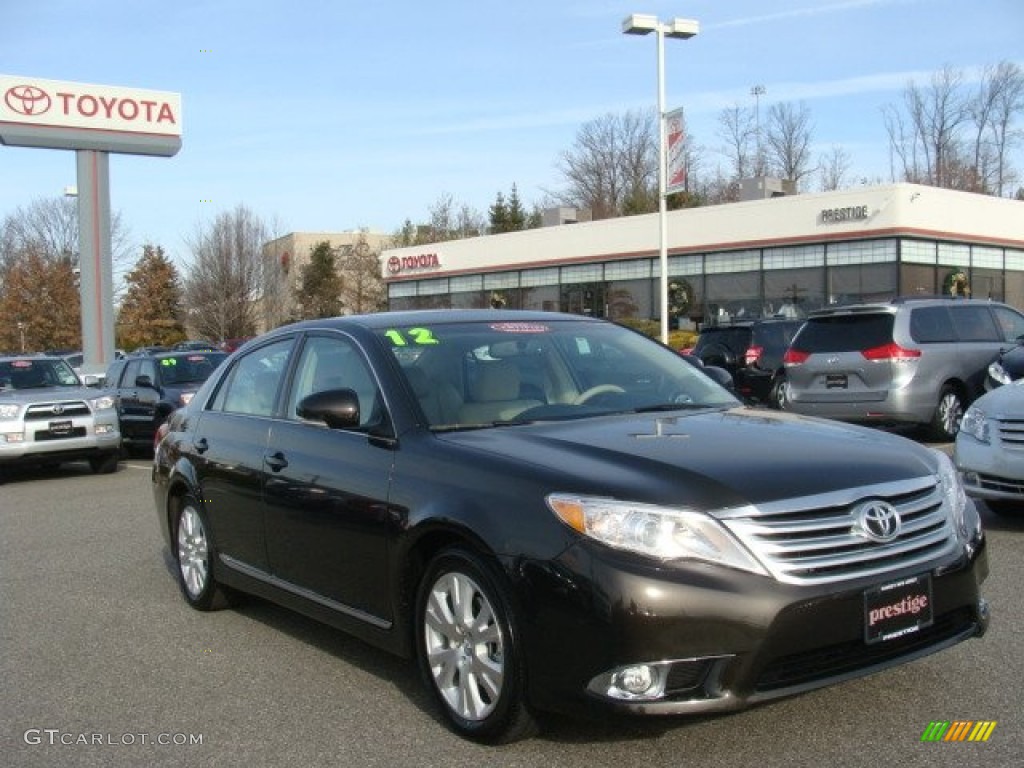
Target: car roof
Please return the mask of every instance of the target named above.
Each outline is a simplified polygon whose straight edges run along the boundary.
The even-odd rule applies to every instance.
[[[435,310],[412,310],[361,315],[351,315],[302,321],[277,328],[275,332],[313,328],[343,328],[354,324],[373,330],[405,325],[424,324],[491,322],[545,322],[568,321],[602,323],[611,321],[565,313],[522,310],[464,309],[439,309]]]
[[[886,312],[893,313],[898,312],[901,307],[972,305],[1002,305],[1002,302],[994,302],[987,299],[975,299],[944,297],[900,297],[890,301],[872,302],[831,306],[812,311],[808,316],[810,318],[835,315]]]

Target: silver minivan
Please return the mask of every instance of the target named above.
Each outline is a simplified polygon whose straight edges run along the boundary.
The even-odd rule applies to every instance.
[[[979,300],[933,298],[929,299],[899,299],[885,303],[838,306],[812,312],[792,343],[784,359],[788,384],[788,410],[804,414],[868,423],[926,425],[937,440],[953,440],[965,408],[983,392],[987,366],[1001,353],[1024,337],[1024,314],[1004,304]]]

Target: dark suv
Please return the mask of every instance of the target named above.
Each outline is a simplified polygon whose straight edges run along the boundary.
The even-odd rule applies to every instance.
[[[724,368],[733,375],[736,393],[748,401],[767,404],[777,408],[784,406],[786,393],[783,357],[792,339],[803,323],[801,319],[765,318],[750,322],[708,327],[702,329],[692,353],[706,365]]]
[[[157,428],[173,410],[188,403],[194,393],[227,355],[218,351],[183,351],[164,353],[148,357],[133,357],[115,361],[107,371],[106,384],[115,397],[123,442],[127,448],[136,445],[148,448],[152,443]]]
[[[978,300],[932,298],[928,299],[900,299],[885,303],[833,307],[811,313],[786,354],[789,411],[853,421],[928,426],[936,439],[953,440],[965,409],[983,390],[989,364],[1024,334],[1024,314],[1004,304]]]

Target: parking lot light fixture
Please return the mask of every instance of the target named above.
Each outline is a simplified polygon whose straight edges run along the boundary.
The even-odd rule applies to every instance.
[[[658,161],[659,241],[660,289],[661,342],[669,344],[669,322],[667,236],[667,205],[666,198],[667,176],[667,159],[665,113],[664,58],[664,38],[689,39],[699,33],[699,21],[677,18],[664,23],[659,21],[656,16],[648,14],[632,14],[623,20],[622,27],[623,34],[646,35],[654,31],[657,41],[657,107],[659,130]]]

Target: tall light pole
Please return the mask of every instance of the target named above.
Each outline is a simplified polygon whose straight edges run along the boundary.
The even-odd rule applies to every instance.
[[[669,339],[669,324],[667,234],[667,203],[666,198],[667,176],[667,150],[666,145],[664,63],[664,38],[689,39],[699,33],[699,21],[676,18],[668,22],[660,22],[655,15],[633,14],[624,19],[621,30],[626,34],[646,35],[654,31],[657,41],[657,107],[659,131],[658,160],[659,243],[661,340],[667,346]]]
[[[764,85],[759,84],[752,87],[750,93],[755,99],[756,148],[755,171],[755,175],[760,176],[764,175],[762,167],[762,146],[759,113],[759,103],[760,97],[766,93],[766,89]]]

